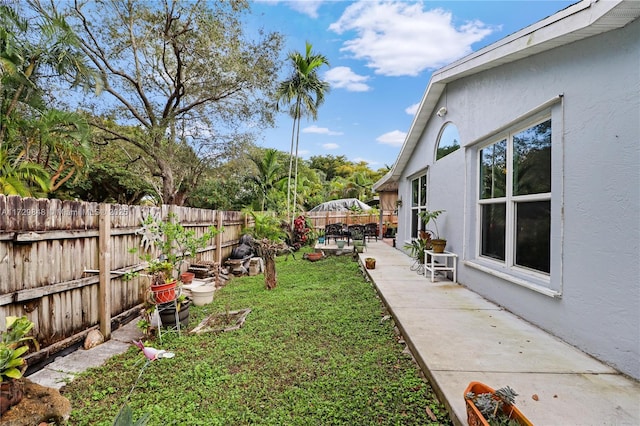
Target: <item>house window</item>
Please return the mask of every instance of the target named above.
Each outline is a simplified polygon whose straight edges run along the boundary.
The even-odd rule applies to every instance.
[[[418,238],[418,232],[422,226],[421,221],[419,218],[419,212],[426,210],[427,196],[427,176],[424,174],[412,180],[411,186],[412,190],[411,205],[411,238]]]
[[[498,261],[509,267],[517,267],[549,274],[550,268],[551,190],[551,118],[532,126],[508,133],[503,137],[481,149],[479,155],[479,214],[480,218],[479,247],[480,256]]]
[[[438,141],[436,152],[436,161],[446,156],[460,148],[460,138],[457,127],[453,123],[449,122],[444,125],[439,136]]]

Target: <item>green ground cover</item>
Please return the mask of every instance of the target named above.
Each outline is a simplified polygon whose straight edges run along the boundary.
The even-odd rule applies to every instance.
[[[190,329],[208,314],[244,308],[252,309],[242,329],[226,333],[193,335],[164,334],[162,342],[154,341],[149,345],[175,352],[175,358],[153,361],[140,377],[128,401],[136,419],[150,413],[149,425],[227,425],[231,424],[290,425],[410,425],[451,424],[445,409],[438,401],[413,360],[405,353],[394,331],[393,321],[389,319],[371,284],[365,281],[357,263],[350,256],[332,257],[316,262],[307,262],[299,252],[295,258],[277,258],[278,286],[272,291],[265,290],[263,276],[235,278],[217,294],[213,303],[201,308],[191,308]],[[63,393],[72,402],[73,410],[70,425],[110,425],[138,377],[143,364],[139,350],[132,347],[129,351],[108,361],[104,366],[84,373],[65,387]],[[434,422],[428,414],[429,409],[438,417]]]

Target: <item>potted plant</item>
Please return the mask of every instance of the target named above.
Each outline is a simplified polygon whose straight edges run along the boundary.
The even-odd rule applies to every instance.
[[[404,245],[404,248],[410,251],[410,255],[416,259],[418,263],[423,264],[425,263],[425,250],[428,250],[432,248],[432,241],[430,232],[424,231],[420,231],[419,238],[413,239],[411,242]]]
[[[422,220],[425,227],[432,220],[435,228],[435,233],[429,229],[428,231],[433,233],[436,238],[432,238],[431,241],[432,248],[435,253],[443,253],[446,246],[446,239],[440,238],[436,220],[439,215],[445,212],[444,210],[434,210],[432,211],[426,210],[420,212],[419,215]]]
[[[0,416],[11,407],[19,403],[23,398],[22,384],[19,380],[26,369],[26,362],[23,356],[29,349],[26,341],[33,341],[38,351],[39,349],[38,343],[34,338],[26,335],[32,330],[34,324],[26,316],[20,317],[10,316],[5,318],[6,326],[6,332],[2,333],[2,338],[0,342]]]
[[[532,426],[532,424],[515,406],[515,397],[518,395],[509,386],[495,390],[485,384],[478,382],[471,382],[466,389],[464,394],[468,424],[472,426],[511,425]]]
[[[142,311],[143,319],[139,322],[139,326],[147,335],[151,335],[156,311],[164,315],[166,321],[160,319],[165,325],[176,326],[175,313],[177,308],[179,315],[179,321],[184,324],[188,323],[190,301],[186,300],[182,303],[179,286],[183,283],[177,279],[188,281],[190,277],[183,276],[184,268],[183,264],[188,259],[197,255],[198,250],[205,247],[208,243],[219,231],[212,226],[199,238],[194,231],[186,228],[176,220],[176,214],[169,214],[167,220],[163,221],[150,215],[143,220],[141,228],[135,233],[142,235],[141,244],[145,252],[139,257],[147,262],[146,273],[149,277],[149,297],[145,299],[145,306]],[[132,248],[129,252],[136,253],[139,248]],[[130,279],[135,273],[125,277]]]
[[[174,266],[169,262],[155,259],[150,261],[146,269],[147,274],[150,276],[150,288],[152,293],[153,301],[158,304],[167,303],[173,301],[176,296],[177,279],[173,275]]]
[[[197,255],[198,250],[205,247],[209,241],[219,232],[213,225],[201,236],[197,237],[195,231],[186,228],[176,220],[176,214],[169,214],[166,221],[159,220],[150,215],[143,221],[142,227],[138,232],[142,237],[142,244],[147,252],[141,258],[149,262],[146,271],[150,277],[151,290],[158,298],[157,303],[166,303],[171,301],[175,298],[175,287],[179,276],[188,280],[186,276],[182,277],[185,262],[190,258]],[[158,258],[154,259],[150,252],[151,248],[155,248],[161,253]],[[134,248],[131,252],[135,252],[138,248]],[[156,292],[165,292],[160,294]]]
[[[367,257],[366,259],[365,257],[365,265],[366,269],[375,269],[376,261],[376,259],[371,257]]]

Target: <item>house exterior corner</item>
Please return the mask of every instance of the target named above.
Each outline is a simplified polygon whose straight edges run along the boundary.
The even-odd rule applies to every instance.
[[[417,115],[395,167],[385,179],[398,183],[398,248],[411,241],[422,227],[418,214],[422,210],[446,210],[437,220],[439,233],[447,239],[447,250],[458,254],[458,282],[635,379],[640,378],[640,126],[640,11],[621,26],[578,37],[595,24],[590,23],[573,34],[561,32],[566,19],[576,20],[592,6],[581,4],[581,11],[563,15],[545,27],[546,32],[558,28],[557,40],[568,40],[523,54],[516,48],[504,55],[513,59],[485,63],[474,70],[463,61],[434,74],[430,85],[439,89],[425,95],[422,105],[431,105]],[[631,5],[623,1],[610,10]]]

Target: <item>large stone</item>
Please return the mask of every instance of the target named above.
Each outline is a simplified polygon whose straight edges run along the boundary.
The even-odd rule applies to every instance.
[[[97,346],[104,343],[104,337],[100,331],[96,329],[89,331],[86,337],[84,343],[84,349],[87,350]]]
[[[23,378],[24,384],[24,397],[21,402],[13,407],[2,416],[0,423],[3,426],[31,426],[38,425],[43,422],[57,424],[66,424],[71,414],[71,404],[69,400],[61,395],[59,391],[55,389],[42,386],[32,382],[29,379]]]

